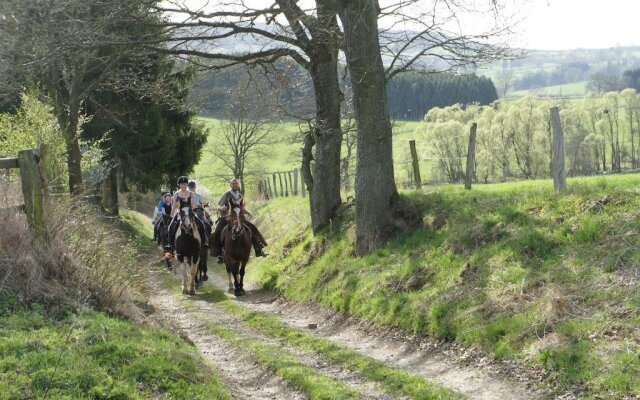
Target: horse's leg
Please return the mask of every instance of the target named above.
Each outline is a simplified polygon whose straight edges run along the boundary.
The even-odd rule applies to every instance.
[[[234,287],[234,295],[236,296],[240,296],[242,295],[241,290],[240,274],[239,272],[240,268],[240,264],[241,263],[236,260],[235,259],[233,265]]]
[[[194,256],[191,260],[190,264],[191,270],[190,269],[191,274],[189,284],[190,282],[190,289],[188,294],[193,295],[195,295],[195,279],[197,275],[197,271],[198,265],[197,260]]]
[[[226,271],[228,275],[228,291],[231,292],[234,288],[233,282],[232,279],[232,269],[230,266],[231,263],[231,266],[233,261],[227,261],[225,258],[225,263]]]
[[[241,263],[240,271],[239,276],[240,274],[240,285],[239,283],[241,295],[244,295],[245,293],[244,289],[243,288],[243,281],[245,273],[246,260]]]
[[[186,262],[187,264],[187,262],[184,256],[178,256],[179,267],[180,266],[182,270],[182,294],[187,294],[188,287],[187,286],[187,274],[188,274]]]
[[[208,253],[206,250],[201,253],[201,258],[199,263],[200,269],[200,271],[202,275],[201,277],[202,281],[207,281],[208,279],[207,273],[208,269],[207,265],[208,257]]]

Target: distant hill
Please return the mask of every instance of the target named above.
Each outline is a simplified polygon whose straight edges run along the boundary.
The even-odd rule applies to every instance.
[[[500,61],[484,68],[478,69],[475,73],[491,78],[496,85],[500,96],[504,97],[504,84],[512,86],[506,91],[512,96],[524,95],[530,93],[537,93],[549,95],[582,95],[589,90],[588,83],[595,80],[607,78],[614,78],[619,79],[625,71],[640,67],[640,47],[620,47],[601,49],[579,49],[554,51],[534,50],[521,59]],[[610,83],[611,89],[616,90],[615,83]]]

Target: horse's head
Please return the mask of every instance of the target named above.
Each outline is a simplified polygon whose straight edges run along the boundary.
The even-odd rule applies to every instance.
[[[236,202],[230,199],[228,203],[228,213],[226,218],[232,226],[234,236],[240,235],[244,229],[243,218],[243,208],[241,202]]]
[[[179,218],[180,216],[180,227],[182,231],[186,233],[189,232],[193,233],[193,228],[194,224],[192,218],[191,211],[189,207],[183,207],[180,211]]]

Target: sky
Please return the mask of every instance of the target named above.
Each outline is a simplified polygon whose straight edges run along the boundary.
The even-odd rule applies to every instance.
[[[640,46],[640,0],[500,0],[506,4],[513,4],[506,9],[508,15],[515,14],[520,22],[516,29],[516,34],[510,42],[513,47],[544,50],[560,50],[582,48],[604,48],[622,46]],[[223,0],[165,0],[165,4],[173,1],[187,5],[191,9],[198,8],[205,4],[213,5],[221,3]],[[243,0],[247,4],[261,8],[270,3],[274,0]],[[486,5],[489,0],[466,0],[466,4]],[[301,4],[314,4],[312,0],[299,0]],[[483,24],[482,17],[476,21],[479,27]],[[240,0],[226,0],[232,3]],[[378,0],[382,3],[392,0]],[[434,1],[424,0],[428,3]]]
[[[524,19],[518,29],[518,37],[523,47],[531,49],[550,50],[558,50],[580,48],[601,48],[640,45],[640,1],[636,0],[531,0],[523,8],[521,12]]]

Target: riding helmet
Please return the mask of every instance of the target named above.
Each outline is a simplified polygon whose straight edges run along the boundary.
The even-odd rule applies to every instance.
[[[196,182],[192,180],[188,182],[188,187],[191,188],[195,188],[196,186]]]
[[[185,176],[180,176],[178,179],[178,184],[184,183],[188,183],[188,178]]]

